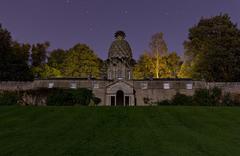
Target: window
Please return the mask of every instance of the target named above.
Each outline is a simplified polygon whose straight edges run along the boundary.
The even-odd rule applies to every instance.
[[[117,73],[117,77],[118,79],[122,78],[122,71],[119,69]]]
[[[131,80],[131,71],[128,71],[128,79]]]
[[[98,89],[99,88],[99,84],[98,83],[94,83],[93,87],[94,89]]]
[[[164,83],[163,86],[164,89],[170,89],[170,84],[168,83]]]
[[[187,84],[186,85],[186,89],[191,90],[193,89],[193,84],[191,83]]]
[[[141,89],[148,89],[148,83],[147,82],[143,82],[142,84],[141,82]]]
[[[70,88],[72,89],[76,89],[77,88],[77,84],[75,83],[70,83]]]
[[[48,86],[48,88],[53,88],[54,87],[54,83],[49,83]]]

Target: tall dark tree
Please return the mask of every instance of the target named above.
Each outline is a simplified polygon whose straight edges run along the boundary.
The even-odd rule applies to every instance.
[[[32,52],[31,56],[32,60],[32,66],[35,67],[39,66],[46,63],[47,55],[47,50],[50,45],[50,43],[48,42],[44,42],[46,43],[38,43],[32,46],[32,51],[30,52]]]
[[[30,47],[26,44],[19,44],[15,42],[12,41],[12,38],[9,32],[0,25],[0,80],[3,81],[23,81],[32,80],[33,78],[28,65],[28,55],[29,49]]]
[[[28,63],[29,63],[30,59],[29,61],[30,53],[31,45],[27,43],[21,44],[17,42],[13,42],[12,45],[12,49],[13,53],[14,53],[20,57],[21,57],[21,59]]]
[[[54,68],[62,72],[60,73],[63,73],[64,69],[64,62],[66,58],[67,54],[67,52],[65,50],[61,49],[57,49],[55,50],[54,50],[51,52],[49,57],[48,58],[48,64],[49,66]]]
[[[185,70],[190,71],[193,78],[200,79],[204,79],[208,81],[239,81],[240,73],[240,31],[237,26],[237,25],[232,22],[228,14],[221,14],[215,17],[207,18],[202,18],[199,23],[190,29],[188,39],[184,44],[186,50],[185,53],[188,59],[185,63]],[[187,66],[190,67],[190,70],[186,69]]]

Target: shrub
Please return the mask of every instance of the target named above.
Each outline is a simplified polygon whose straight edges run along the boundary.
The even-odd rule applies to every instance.
[[[1,92],[0,95],[0,105],[17,105],[19,100],[19,97],[17,93],[16,92],[12,92],[4,91],[5,92]]]
[[[189,96],[179,93],[177,93],[173,98],[171,103],[173,104],[171,105],[193,105],[193,101],[191,96]]]
[[[193,96],[193,101],[195,105],[205,106],[209,106],[211,105],[210,98],[209,90],[207,89],[199,89],[197,90],[196,90]]]
[[[53,89],[49,95],[48,94],[47,101],[47,105],[56,106],[65,106],[82,105],[89,105],[90,102],[93,97],[92,91],[88,89],[84,88],[79,88],[81,89]]]
[[[216,87],[212,88],[209,90],[210,101],[211,105],[212,105],[216,106],[221,104],[222,92],[222,90],[220,88]]]
[[[157,105],[162,106],[167,106],[172,105],[171,102],[171,100],[162,100],[164,101],[160,101],[156,103]]]
[[[222,99],[222,104],[228,106],[234,106],[235,104],[235,103],[230,94],[231,93],[228,93],[224,94],[224,95]]]
[[[100,103],[101,103],[101,99],[97,97],[94,97],[93,100],[94,104],[97,105]]]

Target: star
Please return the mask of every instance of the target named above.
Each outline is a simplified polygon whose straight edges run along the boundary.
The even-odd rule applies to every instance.
[[[72,3],[71,2],[71,0],[66,0],[65,2],[68,4]]]
[[[121,13],[124,14],[128,14],[128,10],[122,10]]]
[[[165,12],[164,15],[168,16],[170,14],[167,12]]]

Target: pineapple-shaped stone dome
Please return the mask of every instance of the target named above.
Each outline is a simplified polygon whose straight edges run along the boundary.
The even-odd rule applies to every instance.
[[[122,31],[117,31],[115,34],[115,41],[113,41],[110,47],[108,57],[110,59],[116,58],[123,59],[131,59],[132,57],[132,52],[131,48],[129,44],[125,39],[126,36],[124,32]]]
[[[121,79],[130,80],[132,76],[132,51],[129,44],[125,39],[126,34],[122,31],[117,31],[115,34],[115,42],[114,40],[110,47],[107,61],[108,67],[108,79],[114,80],[117,79]]]

